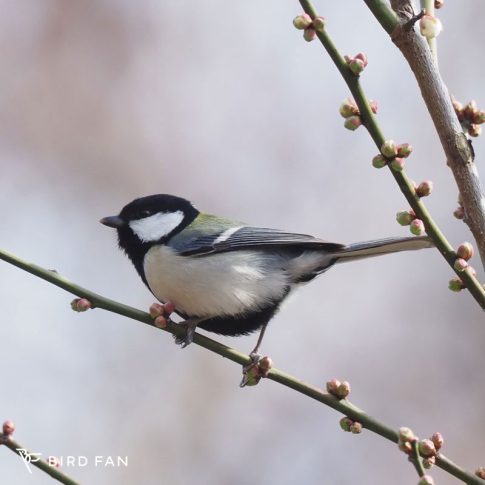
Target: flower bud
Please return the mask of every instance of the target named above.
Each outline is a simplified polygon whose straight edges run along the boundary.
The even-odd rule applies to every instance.
[[[3,435],[7,437],[12,435],[13,434],[15,430],[15,426],[13,422],[9,420],[8,420],[4,422],[3,425],[2,431]]]
[[[382,144],[381,149],[381,153],[387,158],[392,158],[396,156],[398,152],[397,153],[397,148],[395,142],[392,140],[387,140]]]
[[[349,67],[353,74],[358,75],[365,69],[365,62],[360,59],[354,58],[348,63]]]
[[[467,261],[473,257],[474,253],[474,249],[471,243],[467,242],[461,243],[457,250],[457,256]]]
[[[163,314],[164,313],[164,309],[163,305],[157,303],[153,303],[150,307],[149,309],[149,313],[150,315],[153,319]]]
[[[339,398],[342,399],[346,398],[350,393],[351,390],[349,382],[345,381],[342,381],[337,387],[335,395]]]
[[[399,450],[407,454],[409,454],[413,451],[412,447],[411,442],[407,441],[403,441],[400,439],[399,438],[398,445]]]
[[[359,115],[359,111],[358,107],[352,99],[348,98],[344,100],[339,109],[339,112],[343,118],[347,118],[352,116],[355,115]]]
[[[354,59],[358,59],[363,61],[364,65],[364,67],[367,66],[368,62],[366,54],[359,52],[359,53],[355,55]]]
[[[313,27],[316,31],[323,32],[324,30],[325,25],[326,21],[324,17],[318,16],[313,21]]]
[[[435,9],[439,9],[442,8],[444,4],[444,0],[434,0],[434,5]]]
[[[303,30],[307,28],[312,24],[312,20],[310,16],[308,14],[304,13],[300,15],[299,15],[293,19],[293,24],[295,28],[299,30]]]
[[[460,258],[457,258],[454,263],[454,269],[459,272],[461,272],[467,269],[469,265],[468,266],[468,262],[464,259]]]
[[[432,468],[433,465],[435,465],[436,460],[435,456],[431,456],[431,457],[424,458],[422,462],[425,469],[429,469]]]
[[[390,165],[392,169],[399,172],[402,171],[405,165],[405,159],[403,158],[399,158],[395,157],[390,163]]]
[[[481,110],[474,113],[471,121],[472,121],[473,124],[481,124],[485,123],[485,111]]]
[[[305,29],[303,35],[304,39],[308,42],[310,42],[314,40],[316,36],[316,31],[311,27],[309,27]]]
[[[326,383],[326,389],[329,394],[336,395],[337,393],[338,387],[339,387],[341,383],[339,380],[335,379],[332,379]]]
[[[425,476],[421,477],[418,483],[418,485],[434,485],[434,481],[432,477],[429,475],[423,475]]]
[[[449,281],[449,283],[448,287],[451,291],[456,292],[458,292],[462,290],[464,287],[463,283],[460,279],[456,278],[454,278]]]
[[[162,329],[167,328],[168,324],[168,320],[162,315],[158,315],[154,320],[154,325],[157,327]]]
[[[485,467],[480,467],[475,471],[475,475],[482,479],[485,479]]]
[[[413,219],[413,220],[410,225],[410,232],[414,235],[419,236],[424,234],[425,233],[425,229],[423,221],[419,219]]]
[[[476,124],[471,124],[468,129],[468,134],[472,137],[477,137],[481,135],[482,129],[480,125]]]
[[[464,117],[471,121],[475,115],[475,114],[479,112],[477,104],[475,100],[472,100],[464,106]]]
[[[407,158],[412,153],[413,149],[412,145],[408,143],[404,143],[397,146],[397,155],[398,157]]]
[[[346,417],[343,417],[339,422],[340,426],[344,431],[349,432],[350,432],[350,428],[353,423],[353,422],[350,418]]]
[[[84,312],[93,307],[91,303],[88,299],[84,298],[77,298],[71,301],[71,309],[77,312]]]
[[[444,440],[442,434],[439,432],[435,432],[431,437],[431,439],[435,446],[436,450],[438,450],[443,446]]]
[[[362,431],[363,427],[361,423],[356,421],[350,425],[350,432],[354,434],[360,434]]]
[[[378,105],[376,101],[369,100],[369,105],[371,109],[371,111],[375,114],[376,114],[378,110]]]
[[[406,211],[401,211],[396,214],[396,219],[399,224],[403,226],[407,226],[410,225],[414,218],[412,214],[410,212]]]
[[[460,220],[464,219],[465,212],[463,206],[458,206],[453,213],[454,217]]]
[[[360,116],[356,115],[346,118],[346,119],[344,123],[344,127],[352,131],[355,131],[362,123]]]
[[[437,18],[429,14],[425,14],[420,20],[419,24],[420,28],[421,35],[429,39],[437,37],[440,33],[442,29],[442,25],[441,21]]]
[[[406,442],[414,441],[415,440],[415,436],[413,432],[410,428],[406,427],[401,427],[399,430],[399,438],[403,443]]]
[[[431,181],[426,180],[426,181],[421,182],[416,189],[416,193],[419,197],[423,197],[428,196],[430,195],[433,189],[433,182]]]
[[[387,165],[387,161],[382,154],[378,154],[380,155],[376,155],[372,160],[372,166],[378,169],[385,167]]]
[[[258,361],[259,375],[262,377],[266,377],[273,366],[273,362],[271,358],[267,356],[265,356]]]

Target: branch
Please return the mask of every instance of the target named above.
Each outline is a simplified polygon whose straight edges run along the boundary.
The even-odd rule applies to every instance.
[[[54,271],[46,269],[23,260],[12,254],[0,249],[0,259],[53,284],[81,298],[85,298],[91,301],[94,306],[141,322],[155,327],[153,320],[148,313],[139,310],[107,298],[71,282]],[[275,368],[268,370],[266,377],[324,404],[340,412],[353,420],[358,422],[371,431],[397,444],[399,437],[398,432],[370,416],[346,399],[341,399],[303,382],[292,376]],[[248,365],[253,362],[249,355],[244,354],[200,334],[196,333],[192,342],[198,345],[241,365]],[[436,465],[466,483],[472,484],[483,485],[483,481],[460,467],[441,454],[437,457]],[[185,335],[185,330],[176,324],[168,321],[168,325],[164,330],[178,337]]]
[[[35,466],[53,478],[66,485],[80,485],[79,482],[72,479],[57,468],[46,461],[42,459],[38,459],[37,454],[26,449],[11,437],[0,433],[0,444],[4,444],[4,445],[22,458],[26,464]]]
[[[434,61],[425,39],[413,29],[403,28],[414,15],[411,0],[392,0],[392,7],[397,12],[397,16],[385,2],[373,0],[364,0],[367,5],[390,36],[392,40],[401,51],[408,62],[415,76],[439,137],[462,198],[465,211],[465,221],[468,225],[476,241],[483,265],[485,268],[485,197],[474,161],[472,150],[455,113],[448,90],[439,73],[437,65]]]

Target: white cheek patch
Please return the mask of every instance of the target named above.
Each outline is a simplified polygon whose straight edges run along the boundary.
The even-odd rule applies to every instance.
[[[167,235],[175,229],[184,219],[184,214],[181,210],[174,212],[160,212],[147,217],[129,222],[129,226],[142,242],[151,242],[156,241]]]

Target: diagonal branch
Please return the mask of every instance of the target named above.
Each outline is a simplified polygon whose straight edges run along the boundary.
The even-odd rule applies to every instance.
[[[271,368],[266,377],[324,404],[358,422],[371,431],[397,444],[399,436],[397,431],[370,416],[346,399],[339,399],[280,370]],[[129,306],[107,298],[71,282],[56,272],[25,261],[10,253],[0,249],[0,259],[53,284],[79,297],[89,299],[94,306],[115,313],[122,315],[149,325],[154,326],[153,320],[149,314]],[[224,345],[200,334],[196,333],[192,342],[241,365],[247,365],[253,362],[249,356]],[[483,485],[483,481],[460,467],[441,454],[437,456],[436,465],[457,478],[469,484]],[[162,329],[178,337],[185,335],[185,330],[176,324],[169,322],[167,328]]]
[[[436,129],[462,198],[466,221],[475,239],[482,262],[485,268],[485,196],[474,161],[472,150],[455,113],[448,90],[441,77],[437,65],[434,61],[425,39],[413,29],[402,28],[414,15],[411,0],[392,0],[393,13],[387,2],[372,0],[364,0],[367,5],[390,36],[392,40],[401,51],[408,62],[416,78],[423,97]]]

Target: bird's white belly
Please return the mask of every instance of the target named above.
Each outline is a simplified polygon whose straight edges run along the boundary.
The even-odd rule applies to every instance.
[[[147,253],[144,260],[145,277],[151,290],[158,299],[163,302],[171,301],[177,310],[189,316],[206,317],[236,315],[250,309],[256,311],[283,298],[289,286],[288,277],[284,269],[275,267],[268,263],[268,254],[256,251],[239,251],[199,256],[181,256],[167,246],[154,246]]]

